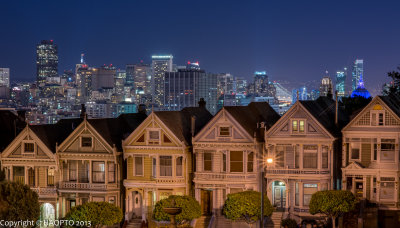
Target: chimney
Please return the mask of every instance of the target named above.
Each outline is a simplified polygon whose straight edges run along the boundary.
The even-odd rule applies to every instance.
[[[26,122],[26,110],[18,110],[17,112],[19,120],[21,121]]]
[[[195,133],[195,129],[196,117],[195,116],[191,116],[191,133],[193,138]]]
[[[85,104],[81,104],[81,111],[80,118],[84,119],[85,118],[87,117],[86,111]]]
[[[198,104],[200,108],[205,108],[206,107],[206,103],[204,99],[205,98],[200,98],[200,102],[199,100]]]
[[[146,114],[146,105],[144,104],[139,104],[138,111],[138,113],[145,114]]]
[[[335,125],[338,126],[338,93],[336,89],[335,94]]]

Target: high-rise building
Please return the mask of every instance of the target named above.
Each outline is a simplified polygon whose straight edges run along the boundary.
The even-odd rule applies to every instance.
[[[134,80],[134,74],[135,64],[126,64],[126,70],[125,68],[126,73],[126,77],[125,81],[126,85],[130,85],[133,86]]]
[[[236,87],[236,92],[242,94],[246,93],[247,85],[247,80],[242,78],[236,77],[235,81]]]
[[[235,81],[233,75],[229,73],[223,73],[217,75],[217,81],[218,95],[232,95],[236,94]]]
[[[83,103],[89,101],[92,91],[93,70],[94,69],[87,66],[89,65],[83,64],[77,64],[76,67],[76,80],[77,96],[80,100],[80,103]]]
[[[292,104],[293,104],[298,100],[308,100],[308,97],[307,90],[306,86],[304,86],[297,89],[292,90]]]
[[[8,68],[0,68],[0,86],[10,87],[10,69]]]
[[[114,83],[116,72],[116,68],[112,66],[112,64],[108,65],[105,65],[101,67],[93,69],[92,84],[92,90],[97,90],[103,88],[113,88],[115,83]]]
[[[41,43],[36,46],[36,52],[37,56],[36,60],[37,72],[37,84],[40,85],[45,83],[47,77],[54,77],[58,76],[58,49],[56,44],[54,44],[53,40],[42,40]]]
[[[173,70],[173,56],[171,55],[153,55],[152,58],[152,91],[153,103],[160,108],[164,105],[164,91],[165,73],[168,72],[172,72]]]
[[[275,97],[276,93],[276,89],[272,82],[270,84],[266,71],[256,71],[254,77],[254,93],[258,96]]]
[[[178,72],[165,72],[165,100],[164,109],[177,111],[182,109],[186,107],[193,107],[197,106],[198,102],[202,97],[206,102],[206,107],[211,113],[215,114],[217,109],[217,75],[213,74],[207,73],[203,70],[189,69],[179,69]]]
[[[353,91],[357,88],[360,77],[360,75],[363,75],[363,59],[356,59],[354,63],[353,69],[352,72],[352,91]]]
[[[332,81],[328,74],[328,71],[326,71],[326,76],[323,77],[321,81],[320,88],[320,96],[332,96],[333,94],[333,88]]]
[[[340,97],[344,97],[346,92],[345,91],[345,83],[347,75],[347,68],[344,68],[344,71],[337,71],[336,74],[336,86],[337,96]]]
[[[141,63],[135,64],[133,66],[133,77],[134,85],[133,87],[136,101],[134,101],[138,104],[149,104],[151,101],[152,88],[151,87],[151,81],[152,77],[151,72],[151,66],[142,62]]]

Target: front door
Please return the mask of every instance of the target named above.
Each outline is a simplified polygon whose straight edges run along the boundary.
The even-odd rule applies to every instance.
[[[202,188],[201,193],[201,203],[202,215],[211,215],[212,211],[212,191],[208,190],[203,190]]]
[[[357,198],[363,198],[363,182],[361,181],[356,181],[355,186],[355,194]]]
[[[273,184],[273,203],[275,207],[280,208],[284,208],[286,205],[286,187],[284,183],[279,181],[275,181]]]

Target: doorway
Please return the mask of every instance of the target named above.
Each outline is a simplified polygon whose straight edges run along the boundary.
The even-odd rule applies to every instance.
[[[274,181],[272,185],[273,193],[273,205],[278,208],[285,208],[286,206],[286,187],[284,182],[280,181]]]
[[[201,192],[201,205],[202,215],[211,215],[212,213],[212,190],[206,190],[202,189]]]

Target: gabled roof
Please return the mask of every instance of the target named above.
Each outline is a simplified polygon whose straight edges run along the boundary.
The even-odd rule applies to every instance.
[[[400,117],[400,97],[395,95],[391,95],[389,96],[378,96],[397,116]]]
[[[201,107],[188,107],[178,111],[158,111],[153,113],[174,133],[176,137],[182,141],[187,145],[191,145],[192,144],[191,140],[192,136],[191,131],[191,122],[192,116],[196,117],[195,126],[195,130],[194,134],[196,135],[207,123],[213,117],[210,112],[206,109]]]
[[[336,137],[341,135],[341,130],[349,121],[349,117],[341,107],[338,108],[338,125],[335,124],[335,100],[327,97],[321,96],[317,100],[313,100],[299,101],[303,107],[307,109],[308,112],[312,114],[315,119],[331,134]]]
[[[8,110],[0,110],[0,154],[14,139],[24,128],[26,124],[24,120],[20,118],[17,114],[12,111]]]
[[[257,123],[264,122],[267,130],[273,126],[277,122],[280,117],[278,113],[266,102],[252,102],[247,106],[226,106],[222,108],[227,111],[248,133],[250,136],[254,136],[255,132],[258,140],[263,140],[264,129],[257,128]]]

